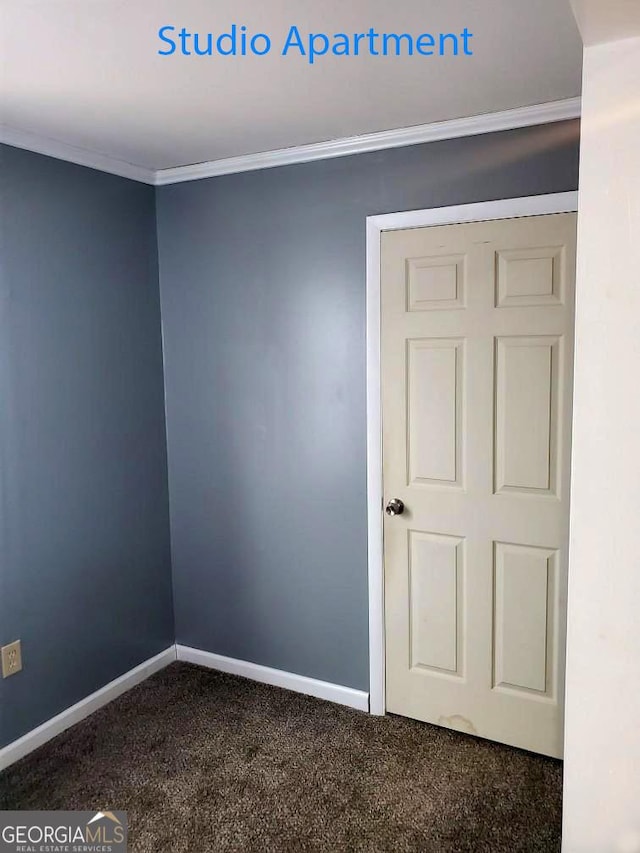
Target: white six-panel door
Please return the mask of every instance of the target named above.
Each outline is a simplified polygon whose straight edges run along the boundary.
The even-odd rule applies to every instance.
[[[566,579],[568,535],[576,216],[568,213],[385,232],[381,239],[381,339],[384,499],[404,501],[405,511],[384,520],[384,571],[387,710],[553,756],[562,754]]]

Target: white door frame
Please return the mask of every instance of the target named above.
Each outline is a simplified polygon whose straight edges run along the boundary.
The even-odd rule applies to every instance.
[[[382,232],[417,227],[441,225],[578,211],[578,192],[566,192],[404,212],[366,217],[366,329],[367,351],[367,470],[369,635],[370,694],[369,704],[370,714],[383,715],[386,709],[385,682],[384,575],[383,550],[383,497],[380,315],[380,248]]]

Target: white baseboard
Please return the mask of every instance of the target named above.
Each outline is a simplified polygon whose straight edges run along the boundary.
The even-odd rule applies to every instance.
[[[369,711],[369,696],[367,692],[231,658],[181,645],[176,645],[147,660],[13,742],[0,749],[0,772],[34,750],[176,660],[187,662],[312,696],[363,711]]]
[[[367,692],[295,674],[197,649],[182,645],[176,645],[177,659],[227,673],[312,696],[363,711],[369,711],[369,696]]]
[[[164,651],[137,666],[46,722],[4,747],[0,751],[0,772],[9,766],[92,713],[176,660],[176,647],[172,645]]]

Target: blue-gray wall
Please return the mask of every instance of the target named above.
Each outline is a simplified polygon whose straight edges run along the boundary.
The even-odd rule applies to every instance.
[[[159,188],[157,203],[167,408],[173,575],[177,642],[357,688],[368,688],[366,499],[365,324],[365,217],[371,214],[572,190],[578,184],[578,124],[571,122],[211,179]]]
[[[5,146],[0,152],[0,645],[21,638],[23,646],[24,672],[0,682],[0,746],[23,734],[173,642],[164,409],[154,198],[152,187]]]
[[[176,629],[177,642],[362,689],[368,686],[366,557],[365,404],[365,216],[377,213],[570,190],[577,188],[578,124],[560,124],[237,175],[159,188],[156,196],[164,337]],[[24,672],[0,683],[0,747],[169,645],[174,640],[154,189],[141,184],[4,146],[0,155],[0,643],[23,639]]]

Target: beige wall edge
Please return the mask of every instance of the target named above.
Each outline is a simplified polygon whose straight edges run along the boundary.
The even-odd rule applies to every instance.
[[[588,46],[640,36],[640,3],[636,0],[570,0],[571,4],[584,44]]]
[[[585,47],[584,61],[579,210],[571,530],[569,575],[563,850],[567,853],[638,853],[640,849],[640,563],[637,531],[640,506],[640,399],[636,381],[640,370],[640,158],[640,37]],[[600,28],[600,35],[618,31],[620,4],[596,4],[615,13],[608,29]],[[595,4],[575,0],[584,13]],[[591,21],[589,35],[596,38],[597,22]]]

